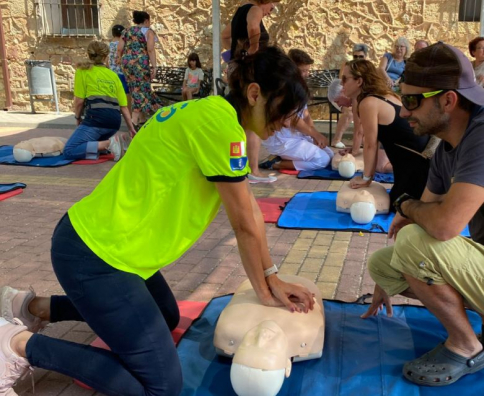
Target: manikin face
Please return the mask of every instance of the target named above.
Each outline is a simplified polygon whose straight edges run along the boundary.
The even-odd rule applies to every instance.
[[[264,321],[247,332],[242,341],[234,356],[234,362],[250,367],[268,370],[272,370],[281,369],[286,367],[288,357],[287,354],[288,343],[286,335],[280,327],[273,321]]]
[[[342,79],[342,83],[343,87],[342,94],[349,98],[354,99],[358,96],[361,91],[361,87],[362,79],[360,78],[354,78],[351,73],[349,66],[345,66],[343,70]]]
[[[439,103],[441,95],[433,97],[421,99],[420,106],[413,110],[407,110],[403,105],[401,108],[400,115],[402,118],[406,118],[414,132],[417,136],[430,135],[438,135],[446,130],[448,125],[450,116],[444,112]],[[436,91],[435,89],[424,88],[413,86],[403,83],[401,86],[402,95],[418,94]]]
[[[307,79],[308,78],[311,67],[311,65],[299,65],[298,68],[300,72],[302,77],[305,79]]]

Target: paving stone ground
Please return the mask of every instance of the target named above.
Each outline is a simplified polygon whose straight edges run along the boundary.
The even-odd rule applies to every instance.
[[[50,239],[56,223],[71,205],[89,193],[112,167],[113,161],[96,165],[72,165],[56,168],[42,168],[0,165],[0,183],[21,182],[28,184],[23,193],[0,203],[0,284],[22,289],[32,286],[40,296],[64,293],[52,270],[50,259]],[[373,283],[365,267],[368,256],[373,252],[391,243],[386,235],[340,232],[278,229],[274,224],[266,224],[268,243],[273,260],[283,274],[294,274],[303,276],[315,282],[321,290],[324,298],[352,301],[363,294],[373,292]],[[162,270],[178,300],[208,301],[214,297],[234,292],[237,287],[246,277],[238,252],[236,240],[223,207],[214,221],[199,240],[179,260]],[[278,174],[278,182],[265,185],[259,184],[251,186],[256,197],[291,197],[299,191],[313,191],[338,190],[342,183],[338,182],[311,180],[299,180],[294,176]],[[34,375],[36,396],[83,396],[99,394],[74,385],[70,377],[36,368]],[[11,144],[34,137],[47,136],[70,136],[71,129],[28,129],[15,126],[0,127],[0,145]],[[50,325],[43,334],[81,343],[89,343],[95,336],[86,324],[77,322],[65,322]],[[30,379],[25,379],[15,388],[19,395],[33,395]],[[402,297],[395,302],[408,303]]]

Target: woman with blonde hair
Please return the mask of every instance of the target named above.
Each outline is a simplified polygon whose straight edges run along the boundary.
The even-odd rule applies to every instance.
[[[411,47],[409,41],[404,37],[399,37],[394,44],[392,53],[385,53],[380,61],[379,67],[387,81],[388,86],[392,88],[398,88],[399,81],[404,72],[406,59],[410,58],[411,52]]]
[[[398,96],[389,88],[381,74],[372,63],[366,60],[349,61],[344,68],[342,76],[343,91],[346,96],[357,100],[358,106],[358,111],[363,128],[365,141],[363,153],[364,157],[364,169],[363,176],[354,177],[350,182],[351,188],[359,188],[369,186],[373,178],[377,164],[379,142],[381,143],[393,167],[395,182],[390,194],[390,199],[392,203],[404,192],[416,197],[420,197],[426,184],[430,161],[423,153],[429,140],[428,136],[419,136],[415,135],[407,120],[399,116],[402,104]]]
[[[122,114],[130,131],[134,136],[135,132],[127,105],[127,98],[122,84],[117,74],[112,71],[107,67],[106,62],[109,55],[109,45],[99,41],[93,41],[87,47],[88,59],[78,64],[75,75],[74,88],[74,111],[78,126],[67,142],[64,149],[64,155],[66,159],[78,160],[83,159],[97,159],[100,151],[110,150],[114,155],[114,160],[118,161],[122,153],[121,143],[116,133],[121,125],[121,114]],[[84,118],[81,117],[85,110]]]

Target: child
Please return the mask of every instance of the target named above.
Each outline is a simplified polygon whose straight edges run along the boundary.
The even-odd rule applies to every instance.
[[[188,57],[188,67],[185,72],[182,91],[182,96],[183,100],[191,100],[193,96],[199,92],[200,88],[200,82],[204,80],[204,75],[198,54],[192,52]]]

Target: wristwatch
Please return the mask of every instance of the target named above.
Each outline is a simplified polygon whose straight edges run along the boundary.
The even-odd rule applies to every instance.
[[[266,278],[271,275],[274,274],[278,273],[278,269],[276,265],[273,265],[273,266],[265,270],[264,271],[264,275]]]
[[[362,175],[362,180],[365,181],[371,181],[373,180],[373,176],[368,176]]]
[[[395,209],[402,217],[407,218],[409,218],[403,212],[401,207],[402,203],[406,201],[412,199],[416,199],[410,195],[406,193],[404,193],[398,197],[394,202],[393,205]]]

